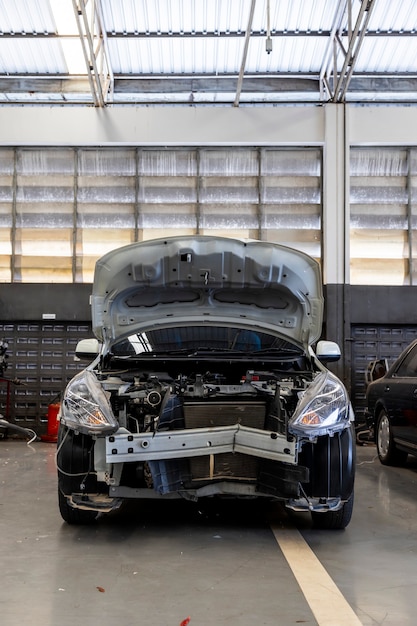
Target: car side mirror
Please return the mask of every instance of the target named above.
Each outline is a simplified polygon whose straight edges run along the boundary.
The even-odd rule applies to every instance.
[[[77,359],[86,360],[93,360],[99,353],[99,343],[97,339],[93,338],[85,339],[79,341],[76,347],[75,351],[75,355]]]
[[[339,360],[341,356],[341,353],[339,345],[332,341],[322,340],[317,343],[316,351],[316,355],[318,359],[322,362],[334,362]]]

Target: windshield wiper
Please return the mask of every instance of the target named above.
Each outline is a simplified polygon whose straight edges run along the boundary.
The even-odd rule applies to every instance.
[[[270,348],[265,348],[257,350],[247,351],[246,354],[257,355],[261,355],[270,354],[277,355],[277,354],[281,357],[301,357],[302,353],[299,349],[295,348],[294,349],[288,348],[283,349],[279,347],[268,347]]]
[[[240,350],[232,348],[223,348],[202,346],[193,348],[180,348],[169,350],[160,350],[146,351],[135,354],[121,355],[115,354],[111,354],[111,359],[130,360],[155,357],[160,358],[165,357],[186,356],[190,357],[197,356],[212,356],[217,355],[239,357],[252,356],[250,357],[264,356],[278,356],[281,358],[291,358],[303,356],[298,349],[285,349],[274,347],[252,350]]]

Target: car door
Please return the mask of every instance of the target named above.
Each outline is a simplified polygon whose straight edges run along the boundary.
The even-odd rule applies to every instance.
[[[405,355],[391,375],[386,377],[383,389],[383,399],[387,408],[391,418],[393,435],[396,440],[403,440],[413,445],[417,445],[417,343]]]

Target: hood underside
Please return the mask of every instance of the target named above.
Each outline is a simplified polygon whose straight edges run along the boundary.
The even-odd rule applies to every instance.
[[[321,275],[318,263],[306,254],[278,244],[256,241],[243,241],[226,238],[206,236],[179,236],[137,243],[114,250],[100,258],[96,265],[91,301],[93,329],[97,338],[109,345],[123,337],[152,328],[201,324],[241,325],[248,328],[263,329],[303,346],[314,343],[321,334],[323,307]]]

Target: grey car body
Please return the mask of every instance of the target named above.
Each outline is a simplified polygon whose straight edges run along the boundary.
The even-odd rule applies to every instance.
[[[181,498],[194,501],[204,498],[228,497],[276,499],[295,511],[310,511],[317,526],[344,529],[352,515],[355,465],[353,413],[346,390],[341,382],[323,363],[341,356],[336,343],[320,341],[323,307],[321,276],[318,262],[301,252],[273,243],[204,236],[182,236],[137,243],[109,252],[97,262],[91,299],[93,328],[97,348],[94,361],[69,383],[62,401],[57,455],[59,504],[63,519],[70,523],[88,523],[130,498]],[[78,345],[78,356],[92,356],[91,340]]]

